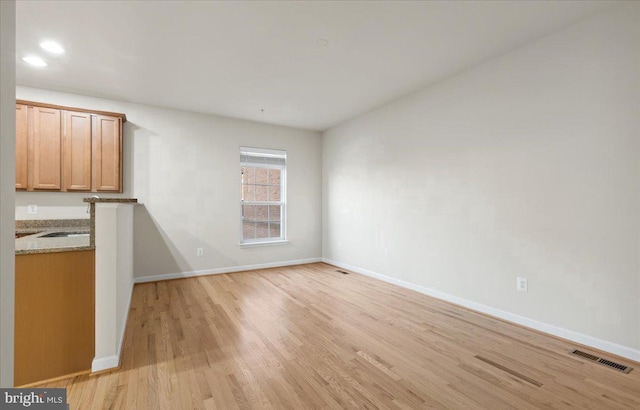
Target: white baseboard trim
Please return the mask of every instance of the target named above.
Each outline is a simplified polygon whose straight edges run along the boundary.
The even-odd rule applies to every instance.
[[[305,264],[321,262],[323,258],[307,258],[309,259],[292,260],[260,264],[239,266],[201,270],[148,276],[134,277],[134,283],[140,283],[153,282],[174,279],[211,275],[253,270],[280,267]]]
[[[501,310],[426,287],[380,274],[354,266],[322,257],[322,262],[399,286],[479,312],[548,334],[623,357],[640,363],[640,351],[632,348],[607,341],[559,327]]]
[[[92,373],[100,372],[106,370],[116,368],[119,366],[119,356],[113,355],[114,356],[109,356],[101,358],[93,358],[91,369]]]

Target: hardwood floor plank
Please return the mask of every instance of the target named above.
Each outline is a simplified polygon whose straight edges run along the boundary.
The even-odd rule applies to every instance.
[[[67,388],[71,409],[338,409],[342,408],[361,409],[640,409],[640,368],[626,375],[568,354],[575,344],[357,274],[344,275],[328,264],[304,265],[135,285],[119,371],[92,376],[79,376],[43,386]],[[579,347],[588,352],[616,360],[612,355]]]
[[[514,370],[483,357],[478,355],[474,356],[480,360],[488,364],[506,372],[537,387],[541,387],[542,383],[539,382]]]

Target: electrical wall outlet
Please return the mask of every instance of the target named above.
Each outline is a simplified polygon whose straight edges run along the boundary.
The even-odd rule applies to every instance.
[[[38,212],[38,206],[35,204],[31,204],[27,205],[27,210],[28,214],[37,214]]]
[[[204,252],[203,248],[197,248],[196,251],[196,255],[199,256],[203,256]]]
[[[520,291],[527,292],[528,290],[528,286],[527,279],[525,278],[518,277],[517,280],[517,290]]]

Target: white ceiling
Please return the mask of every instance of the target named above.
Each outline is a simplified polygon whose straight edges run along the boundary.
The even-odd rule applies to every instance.
[[[17,5],[17,84],[233,117],[314,130],[324,130],[366,111],[599,12],[612,5],[612,1],[424,1],[334,2],[288,1],[278,2],[128,1],[19,1]],[[56,39],[67,50],[63,56],[49,56],[37,45],[44,39]],[[31,52],[40,55],[50,63],[47,68],[33,68],[20,59]],[[328,48],[317,45],[317,39],[329,40]]]

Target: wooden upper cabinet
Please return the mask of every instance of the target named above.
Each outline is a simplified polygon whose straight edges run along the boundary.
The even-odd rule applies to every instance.
[[[16,105],[16,167],[15,172],[16,176],[15,189],[27,189],[28,185],[28,110],[26,105]]]
[[[30,107],[29,110],[31,114],[31,123],[29,139],[29,163],[31,171],[29,188],[35,190],[60,190],[61,186],[61,133],[60,110],[41,107]]]
[[[121,192],[122,145],[121,132],[122,125],[121,118],[102,115],[95,115],[94,120],[93,145],[93,191],[106,191]]]
[[[87,113],[68,111],[64,111],[63,134],[63,177],[64,181],[63,188],[64,191],[91,191],[91,163],[92,139],[91,114]]]
[[[16,181],[15,186],[17,190],[37,191],[39,190],[64,191],[122,192],[122,124],[127,121],[125,114],[68,107],[36,102],[16,100]]]

